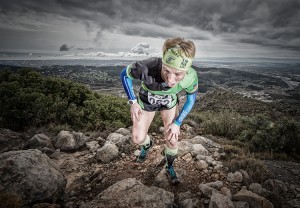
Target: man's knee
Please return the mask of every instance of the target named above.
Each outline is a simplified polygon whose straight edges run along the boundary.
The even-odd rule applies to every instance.
[[[136,131],[133,131],[132,134],[132,142],[135,144],[140,144],[144,142],[146,135],[147,134],[142,134]]]

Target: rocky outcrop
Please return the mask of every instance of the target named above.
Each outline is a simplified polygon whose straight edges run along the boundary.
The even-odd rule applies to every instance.
[[[175,170],[182,183],[176,188],[169,183],[164,166],[165,162],[162,152],[164,143],[162,134],[150,133],[155,142],[145,162],[141,164],[136,162],[136,156],[132,153],[140,148],[132,144],[129,130],[121,128],[104,138],[98,137],[99,133],[93,134],[89,139],[80,133],[63,131],[51,141],[56,148],[55,153],[48,155],[52,160],[38,150],[29,150],[12,154],[12,158],[19,158],[7,160],[0,154],[0,190],[4,187],[13,187],[7,191],[14,190],[16,194],[26,198],[26,203],[36,207],[64,207],[68,208],[111,207],[205,207],[215,208],[220,207],[250,208],[255,207],[283,207],[287,204],[280,201],[286,201],[292,206],[296,207],[299,203],[300,188],[296,185],[272,179],[268,180],[261,184],[255,183],[245,170],[230,170],[219,161],[225,153],[220,145],[205,137],[182,133],[181,137],[185,138],[179,142],[179,155],[175,161]],[[49,139],[45,135],[37,134],[27,142],[25,148],[52,149]],[[58,202],[64,191],[64,203]],[[60,168],[67,178],[67,182],[61,174]],[[187,187],[192,189],[187,192],[180,193],[180,191],[187,191]],[[19,187],[15,185],[14,181],[18,181]],[[53,162],[59,166],[58,169]]]
[[[154,186],[150,187],[146,186],[139,181],[134,178],[129,178],[118,182],[105,190],[98,195],[95,199],[81,206],[81,208],[95,208],[118,207],[150,207],[165,208],[172,207],[174,199],[174,194],[163,189],[155,187]]]
[[[13,151],[7,152],[0,154],[0,190],[4,190],[6,192],[15,194],[21,197],[24,203],[28,205],[37,202],[49,201],[54,202],[59,201],[64,193],[66,184],[66,180],[63,174],[57,166],[44,154],[40,151],[36,149],[28,150]]]

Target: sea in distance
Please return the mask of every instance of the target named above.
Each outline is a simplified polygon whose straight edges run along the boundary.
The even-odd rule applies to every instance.
[[[49,66],[58,65],[62,66],[67,65],[97,66],[95,67],[108,66],[125,66],[130,64],[136,61],[144,59],[149,58],[149,56],[126,57],[83,57],[63,56],[47,54],[39,53],[41,54],[15,53],[0,53],[0,65],[6,65],[28,67],[39,68],[43,66]],[[239,70],[252,71],[263,70],[261,71],[270,70],[296,70],[296,71],[300,70],[300,59],[281,59],[259,58],[208,58],[202,59],[196,58],[192,64],[200,68],[227,68]]]

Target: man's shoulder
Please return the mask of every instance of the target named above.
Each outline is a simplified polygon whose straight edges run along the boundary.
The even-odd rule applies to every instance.
[[[138,63],[142,65],[144,65],[148,67],[160,66],[162,62],[162,59],[157,57],[152,57],[150,58],[144,59],[137,62]]]
[[[198,78],[197,72],[192,68],[190,68],[187,72],[183,80],[181,81],[186,82],[191,82],[189,81],[194,80]]]

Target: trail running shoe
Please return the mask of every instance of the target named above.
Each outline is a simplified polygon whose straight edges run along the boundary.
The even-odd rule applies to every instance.
[[[153,144],[153,140],[151,139],[150,138],[150,142],[148,146],[145,146],[145,145],[141,147],[140,155],[138,156],[137,161],[138,162],[143,163],[146,159],[148,153],[151,148],[152,148]]]
[[[178,178],[176,173],[173,167],[174,166],[169,166],[171,167],[166,167],[166,171],[169,181],[172,185],[176,185],[180,183],[180,182],[179,178]]]

